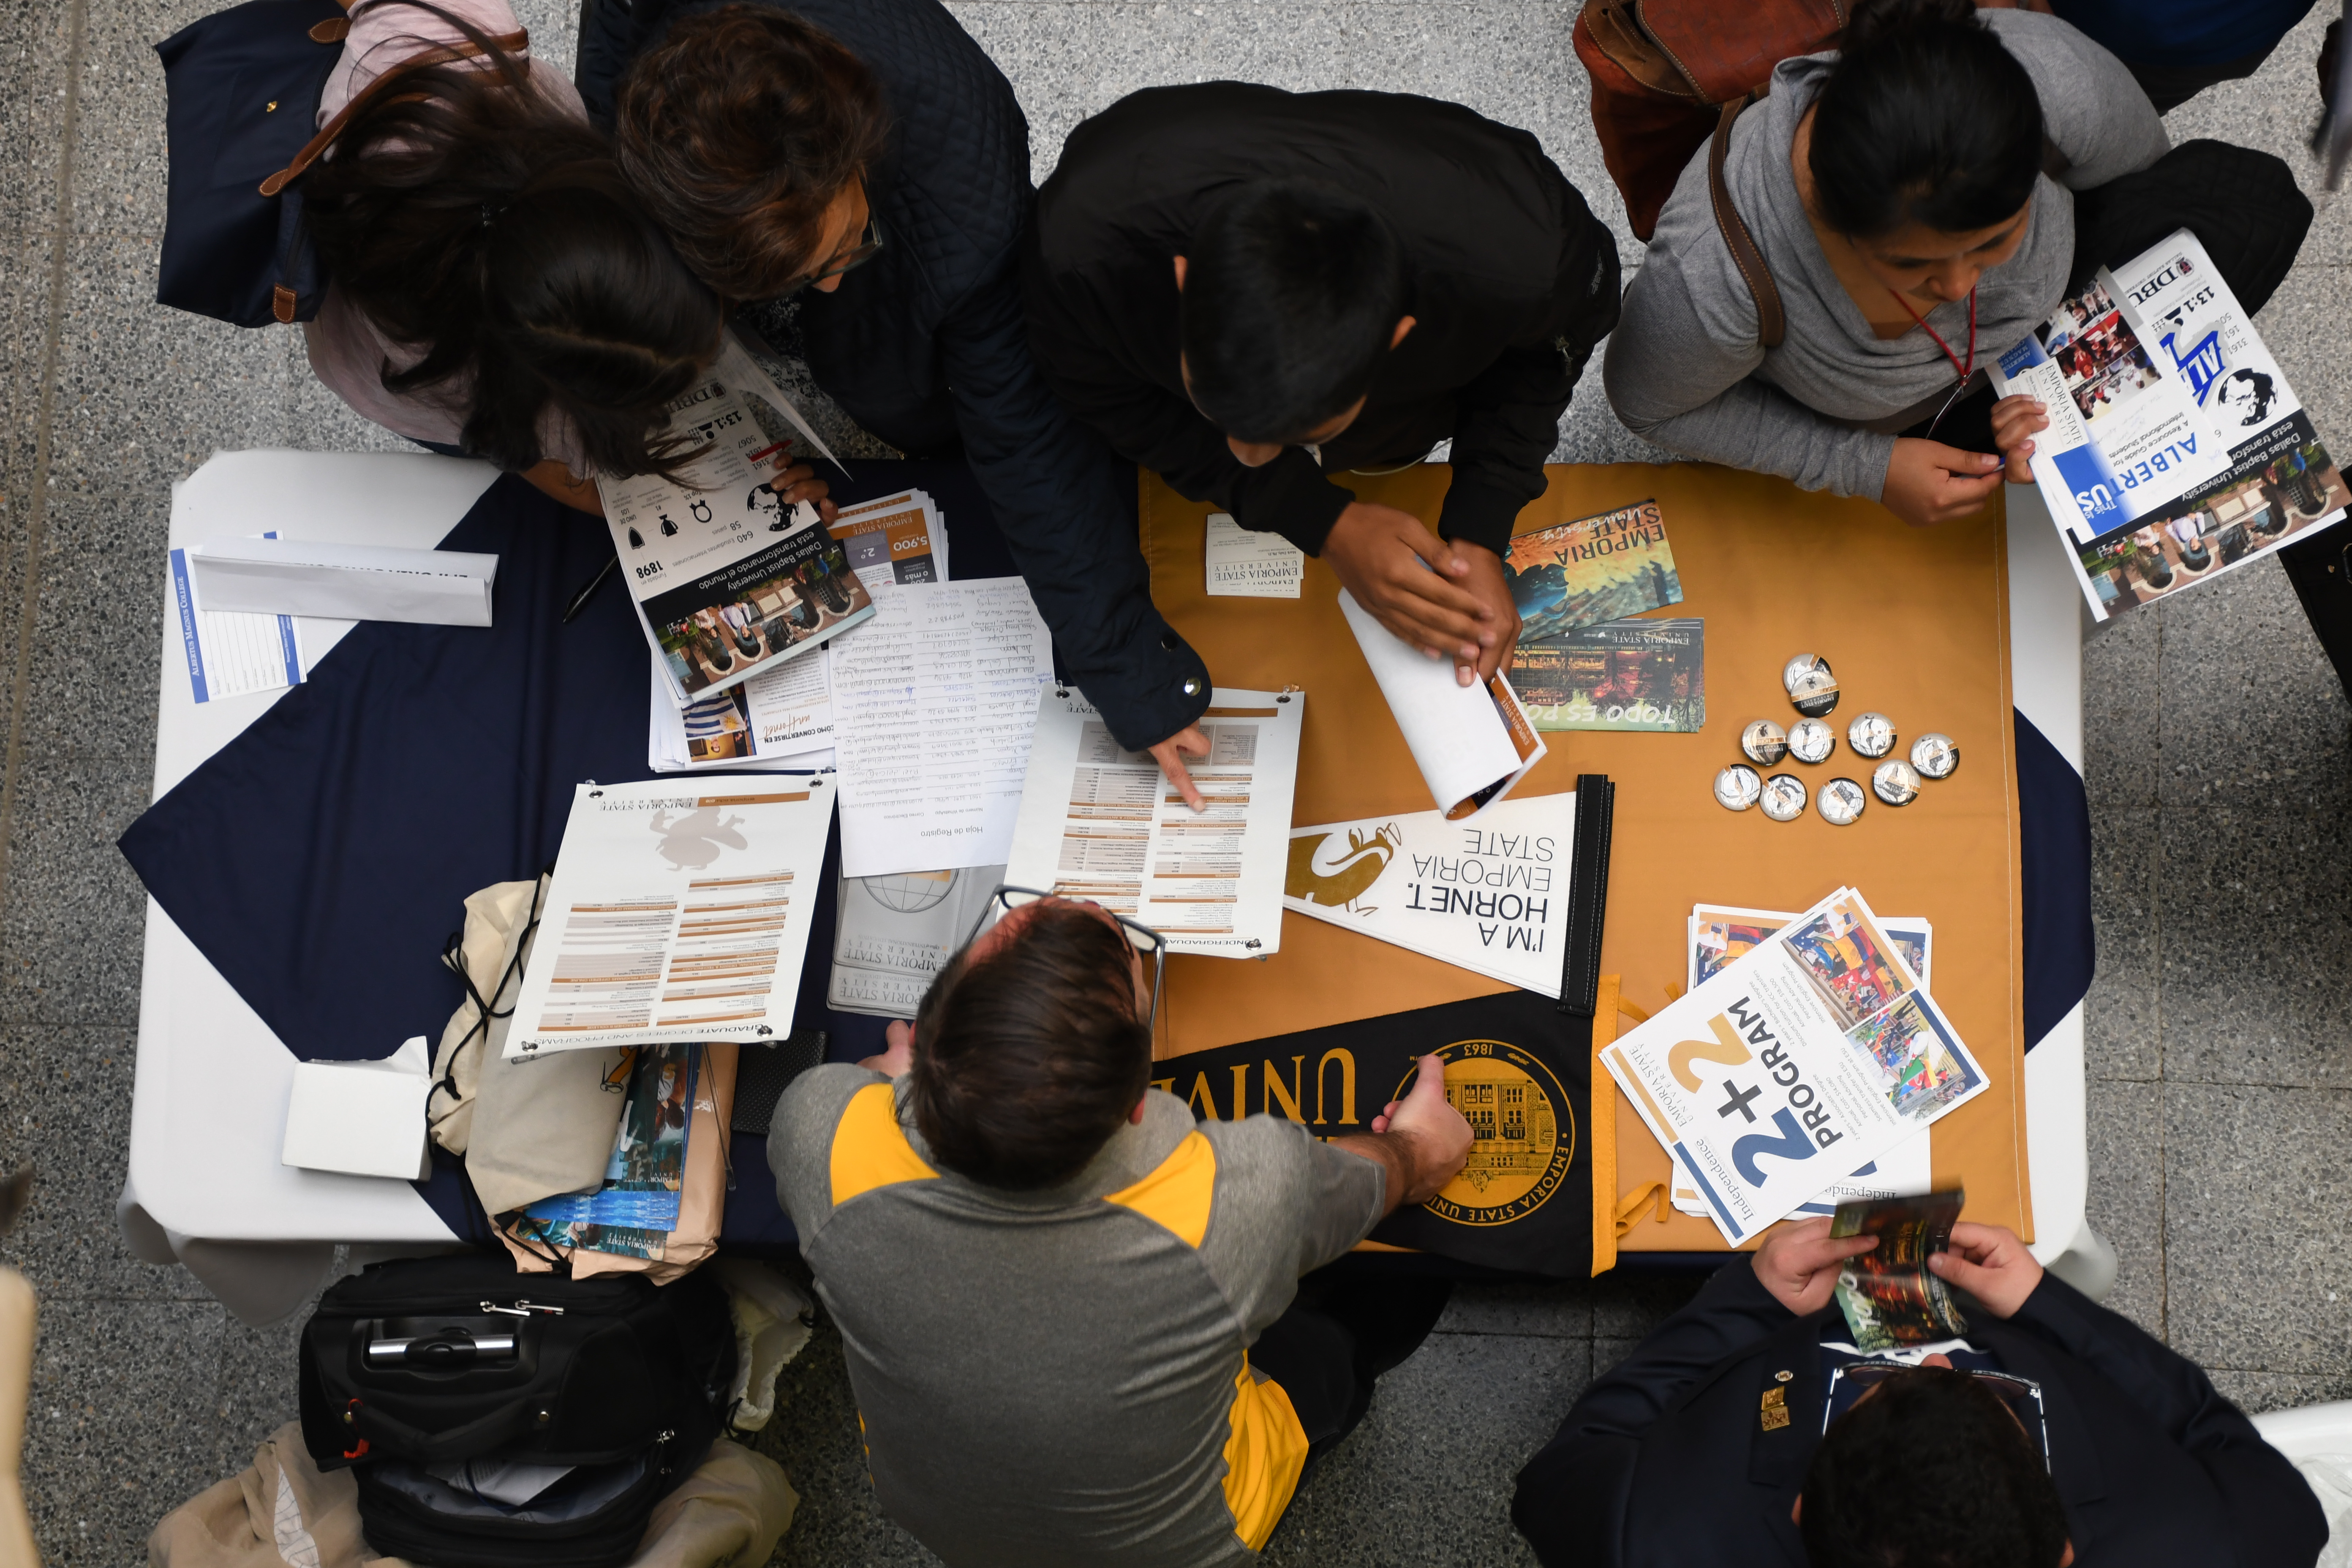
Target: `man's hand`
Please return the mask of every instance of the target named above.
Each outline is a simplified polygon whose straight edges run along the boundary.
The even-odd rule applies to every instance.
[[[1148,748],[1148,752],[1159,765],[1169,783],[1175,787],[1189,807],[1197,814],[1204,809],[1204,802],[1182,759],[1184,754],[1205,758],[1212,748],[1197,721],[1166,740]]]
[[[823,522],[829,527],[837,520],[838,509],[829,498],[829,482],[815,478],[813,466],[802,464],[782,470],[770,483],[787,510],[796,502],[806,500],[815,504]]]
[[[1826,1217],[1774,1228],[1752,1258],[1756,1278],[1772,1296],[1793,1313],[1801,1317],[1824,1308],[1830,1300],[1843,1262],[1877,1246],[1876,1237],[1865,1236],[1833,1239],[1828,1235],[1832,1221]]]
[[[1499,634],[1494,647],[1483,649],[1476,665],[1475,679],[1482,684],[1509,664],[1522,625],[1504,574],[1502,559],[1486,546],[1456,540],[1452,544],[1455,562],[1446,569],[1454,580],[1478,598]]]
[[[1388,1167],[1384,1213],[1428,1201],[1463,1168],[1473,1140],[1468,1123],[1444,1097],[1444,1061],[1433,1055],[1421,1058],[1415,1084],[1403,1100],[1390,1102],[1372,1120],[1372,1136],[1350,1135],[1332,1138],[1331,1143]]]
[[[1995,443],[2005,460],[2004,477],[2009,483],[2028,484],[2034,482],[2030,459],[2036,447],[2031,436],[2048,427],[2046,404],[2019,394],[2000,400],[1991,409],[1990,421]]]
[[[893,1021],[887,1026],[886,1033],[887,1048],[883,1053],[862,1059],[857,1065],[866,1069],[881,1073],[894,1079],[910,1070],[914,1032],[911,1025],[903,1021]]]
[[[2040,1285],[2044,1270],[2014,1232],[2003,1226],[1965,1222],[1954,1225],[1948,1251],[1930,1254],[1927,1264],[1937,1277],[1967,1291],[1999,1319],[2010,1319]]]
[[[1490,603],[1466,583],[1479,570],[1459,546],[1442,542],[1412,514],[1392,508],[1354,501],[1343,510],[1326,539],[1321,553],[1358,604],[1394,635],[1436,658],[1452,658],[1465,673],[1489,668],[1505,646],[1505,628]],[[1491,586],[1507,612],[1511,601],[1501,589],[1499,563],[1494,563]],[[1476,679],[1475,672],[1460,677],[1465,686]]]
[[[1973,453],[1927,439],[1905,437],[1896,439],[1883,487],[1882,503],[1912,526],[1922,527],[1946,522],[1975,513],[2002,482],[2003,459],[1998,455]]]

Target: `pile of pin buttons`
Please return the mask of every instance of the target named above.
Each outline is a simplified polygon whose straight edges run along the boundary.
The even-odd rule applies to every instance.
[[[1827,661],[1808,652],[1790,659],[1783,669],[1783,685],[1801,718],[1787,729],[1769,720],[1753,720],[1741,731],[1741,750],[1752,763],[1769,769],[1789,756],[1808,766],[1826,763],[1836,747],[1836,733],[1825,719],[1837,706],[1840,689]],[[1848,726],[1846,740],[1854,753],[1875,762],[1870,791],[1888,805],[1906,806],[1920,794],[1922,778],[1943,779],[1957,770],[1958,748],[1948,735],[1930,731],[1912,742],[1908,762],[1891,756],[1899,737],[1890,719],[1872,710],[1856,716]],[[1808,786],[1794,773],[1782,772],[1761,777],[1756,768],[1738,763],[1723,769],[1714,781],[1715,798],[1728,810],[1744,811],[1760,805],[1766,816],[1781,823],[1801,817],[1808,803]],[[1823,819],[1835,826],[1849,826],[1860,816],[1869,797],[1856,781],[1840,775],[1822,784],[1814,805]]]

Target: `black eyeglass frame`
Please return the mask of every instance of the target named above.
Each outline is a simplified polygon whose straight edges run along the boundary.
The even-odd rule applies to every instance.
[[[781,300],[792,298],[811,286],[845,274],[872,259],[886,247],[886,238],[877,216],[870,213],[865,240],[848,253],[846,258],[827,266],[824,269],[789,283],[776,298]]]
[[[991,923],[991,918],[1000,908],[1007,915],[1015,908],[1007,895],[1021,895],[1031,900],[1057,898],[1099,909],[1118,924],[1132,947],[1150,953],[1153,960],[1153,984],[1150,1012],[1146,1027],[1156,1040],[1156,1020],[1164,985],[1167,938],[1155,929],[1088,900],[1074,899],[1056,890],[1045,890],[1012,884],[1000,884],[992,890],[963,945],[968,948]]]

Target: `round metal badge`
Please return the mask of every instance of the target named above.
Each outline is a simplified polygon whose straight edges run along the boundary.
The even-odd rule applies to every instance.
[[[1790,731],[1789,752],[1799,762],[1809,764],[1817,764],[1827,760],[1833,751],[1836,742],[1834,731],[1830,725],[1819,719],[1809,718],[1799,721]]]
[[[1880,800],[1893,806],[1902,806],[1909,804],[1918,795],[1921,786],[1919,775],[1911,764],[1899,759],[1890,759],[1880,763],[1872,775],[1872,790]]]
[[[1847,733],[1848,744],[1860,755],[1873,759],[1886,757],[1894,749],[1898,737],[1895,726],[1885,715],[1874,711],[1867,711],[1856,716],[1850,723]]]
[[[1911,763],[1919,773],[1927,778],[1940,779],[1948,777],[1956,770],[1959,758],[1958,749],[1951,738],[1939,732],[1928,732],[1915,741],[1910,750]]]
[[[1808,794],[1805,784],[1794,775],[1778,773],[1764,782],[1760,803],[1765,815],[1775,822],[1793,821],[1801,817],[1806,808]]]
[[[1761,781],[1755,770],[1743,764],[1732,764],[1722,769],[1716,777],[1714,784],[1715,797],[1720,805],[1732,811],[1746,811],[1757,804],[1762,790]]]
[[[1760,719],[1748,723],[1741,732],[1740,746],[1743,752],[1749,760],[1760,765],[1769,766],[1778,763],[1789,752],[1788,733],[1773,721]]]
[[[1809,718],[1822,718],[1834,710],[1839,700],[1838,682],[1826,659],[1807,652],[1791,658],[1783,668],[1783,686],[1797,711]]]
[[[1822,788],[1817,804],[1819,812],[1823,819],[1835,826],[1848,826],[1857,819],[1866,806],[1867,797],[1861,785],[1850,779],[1842,777],[1830,780]]]

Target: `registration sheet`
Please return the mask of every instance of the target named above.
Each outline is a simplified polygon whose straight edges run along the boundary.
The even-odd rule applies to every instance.
[[[1160,931],[1171,952],[1236,957],[1265,956],[1279,950],[1284,879],[1306,694],[1217,689],[1199,723],[1210,751],[1187,763],[1206,809],[1194,813],[1149,754],[1121,749],[1095,709],[1075,689],[1053,688],[1040,697],[1027,782],[1004,877],[1009,885],[1053,890],[1095,902]]]
[[[306,671],[295,616],[203,609],[184,548],[169,551],[170,573],[182,636],[182,647],[195,702],[286,688],[304,681]],[[273,530],[260,536],[275,540],[279,534]]]
[[[834,805],[829,780],[821,775],[804,778],[733,777],[577,787],[530,963],[525,972],[504,1057],[511,1060],[555,1050],[681,1042],[775,1041],[790,1034]]]
[[[876,616],[835,646],[831,666],[835,753],[842,799],[843,874],[853,878],[995,865],[1005,862],[1022,795],[1040,693],[1052,680],[1051,637],[1020,577],[902,584],[876,599]]]

